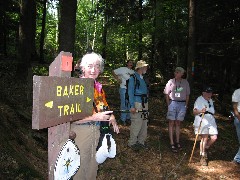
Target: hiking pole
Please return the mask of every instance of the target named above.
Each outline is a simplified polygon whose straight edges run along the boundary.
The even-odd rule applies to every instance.
[[[117,112],[126,113],[130,113],[132,111],[128,110],[113,110],[113,112]],[[139,112],[148,112],[148,110],[136,110],[137,114]]]
[[[189,161],[189,163],[191,163],[192,157],[195,149],[197,138],[198,140],[199,132],[201,127],[202,121],[204,117],[205,113],[203,113],[201,119],[200,124],[198,128],[198,131],[196,135],[194,144],[191,155]]]

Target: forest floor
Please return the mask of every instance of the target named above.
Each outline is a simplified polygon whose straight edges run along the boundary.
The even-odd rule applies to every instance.
[[[124,126],[120,124],[120,134],[114,136],[117,146],[117,156],[113,159],[107,159],[103,164],[99,165],[98,180],[118,179],[122,180],[169,179],[218,179],[235,180],[239,179],[240,173],[240,166],[233,165],[231,162],[238,148],[237,138],[233,122],[229,121],[227,116],[217,111],[216,116],[219,133],[218,139],[214,145],[210,150],[209,162],[208,166],[201,166],[199,163],[199,141],[198,141],[190,164],[189,161],[193,146],[195,137],[192,124],[193,118],[190,109],[182,125],[181,143],[184,149],[177,153],[172,153],[169,147],[168,130],[168,125],[165,117],[166,113],[166,105],[162,94],[162,90],[160,87],[157,91],[153,91],[150,95],[149,103],[150,119],[147,142],[149,148],[135,151],[127,147],[127,143],[129,136],[130,125]],[[14,80],[16,78],[10,74],[2,73],[0,75],[0,136],[0,179],[47,179],[47,129],[36,131],[31,128],[32,99],[28,84]],[[109,104],[112,109],[118,109],[119,103],[118,86],[103,85],[106,91]],[[216,110],[218,110],[218,101],[215,101]],[[121,114],[115,114],[118,121]],[[201,94],[197,94],[191,98],[195,98]],[[228,102],[230,107],[231,102]]]

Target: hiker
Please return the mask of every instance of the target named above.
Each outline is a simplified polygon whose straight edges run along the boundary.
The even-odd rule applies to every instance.
[[[233,160],[233,164],[234,162],[235,164],[240,165],[240,88],[235,90],[232,96],[233,109],[234,119],[234,124],[236,128],[237,135],[239,143],[239,147],[238,151]]]
[[[169,122],[168,130],[169,130],[170,147],[173,153],[183,149],[180,143],[180,125],[183,120],[184,120],[189,101],[190,89],[189,84],[187,80],[182,78],[184,74],[185,70],[181,67],[176,67],[174,74],[174,78],[169,80],[166,85],[164,91],[166,102],[168,107],[167,118]],[[174,142],[174,127],[175,128],[175,132],[176,138]]]
[[[130,108],[128,100],[126,98],[126,91],[127,87],[126,86],[126,82],[130,77],[130,75],[134,73],[134,70],[132,70],[133,66],[133,62],[132,60],[128,60],[127,62],[127,66],[125,67],[121,67],[112,71],[112,74],[113,76],[117,81],[120,85],[119,91],[121,104],[120,105],[120,110],[129,110]],[[127,122],[130,122],[130,113],[121,113],[121,121],[123,125],[126,125]]]
[[[200,146],[200,161],[201,165],[206,166],[208,165],[208,151],[210,147],[217,139],[218,132],[217,127],[214,116],[215,111],[213,102],[211,98],[212,96],[213,91],[211,87],[209,86],[204,86],[202,91],[202,95],[197,98],[194,104],[193,113],[195,116],[194,125],[194,131],[197,136],[197,134],[201,137]]]
[[[101,104],[108,106],[106,101],[105,94],[100,83],[96,81],[96,78],[98,78],[99,74],[103,72],[104,66],[104,61],[101,55],[91,52],[84,55],[80,63],[80,67],[82,71],[82,75],[81,78],[91,78],[95,80],[94,86],[94,103],[95,105],[93,109],[93,115],[77,121],[71,123],[71,131],[76,132],[76,137],[74,140],[76,144],[80,150],[80,168],[76,174],[74,175],[73,180],[92,180],[96,179],[98,167],[98,164],[96,160],[96,150],[98,143],[100,135],[100,121],[109,121],[110,124],[112,124],[114,132],[119,133],[119,129],[114,116],[112,113],[114,111],[102,111],[99,109]],[[98,114],[94,109],[98,108]]]
[[[128,146],[132,148],[134,150],[136,150],[140,148],[145,148],[147,147],[145,143],[145,141],[147,137],[147,133],[148,113],[148,94],[147,85],[144,80],[142,75],[146,73],[148,64],[147,65],[145,61],[141,60],[137,62],[134,75],[130,77],[128,87],[128,92],[130,107],[131,116],[130,137],[128,142]],[[139,111],[145,111],[143,112],[137,112]]]

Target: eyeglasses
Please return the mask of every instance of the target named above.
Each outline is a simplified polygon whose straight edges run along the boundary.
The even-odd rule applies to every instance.
[[[211,106],[210,101],[208,101],[209,108],[211,108],[212,104]]]

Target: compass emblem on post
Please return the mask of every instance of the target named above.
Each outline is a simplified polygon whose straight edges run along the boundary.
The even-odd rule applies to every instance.
[[[80,167],[80,151],[78,148],[71,139],[68,139],[60,151],[57,158],[54,171],[54,179],[57,180],[68,180],[77,172]]]

